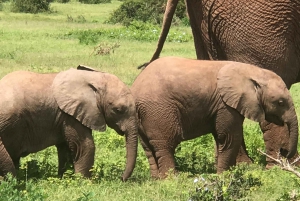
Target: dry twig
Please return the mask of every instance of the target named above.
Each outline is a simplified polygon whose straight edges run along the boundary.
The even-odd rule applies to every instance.
[[[300,157],[296,158],[292,163],[288,163],[290,162],[285,158],[280,156],[282,155],[278,154],[278,159],[276,159],[273,157],[269,155],[258,149],[259,152],[267,157],[268,157],[277,162],[281,168],[282,169],[293,173],[298,177],[300,178],[300,172],[296,171],[292,165],[298,161],[299,159],[300,161]]]

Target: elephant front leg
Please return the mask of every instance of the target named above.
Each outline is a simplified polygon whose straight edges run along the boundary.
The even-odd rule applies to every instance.
[[[92,135],[92,130],[84,126],[74,119],[65,123],[64,128],[64,130],[66,141],[72,154],[74,163],[74,169],[75,173],[79,173],[83,175],[84,177],[88,177],[92,176],[90,171],[94,163],[95,149],[95,147]]]
[[[242,141],[243,129],[243,123],[244,117],[232,108],[226,107],[226,109],[219,110],[216,117],[215,132],[213,132],[216,143],[217,159],[217,174],[229,169],[232,166],[236,164],[236,158],[238,154]]]
[[[13,160],[12,159],[6,149],[1,139],[0,140],[0,171],[0,175],[3,176],[8,175],[6,174],[10,173],[14,176],[16,176],[16,171]]]
[[[253,163],[253,160],[249,155],[246,149],[245,141],[244,140],[244,136],[242,136],[243,138],[242,137],[242,142],[237,155],[236,160],[236,164],[243,163],[249,163],[247,164]],[[218,150],[215,145],[215,161],[217,165],[218,157]]]

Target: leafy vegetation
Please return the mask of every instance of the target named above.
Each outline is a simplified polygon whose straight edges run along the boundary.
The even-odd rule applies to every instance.
[[[45,12],[50,10],[50,4],[51,0],[12,0],[12,10],[13,12],[17,12],[32,13]]]
[[[95,29],[77,30],[73,30],[65,34],[61,37],[68,38],[78,38],[80,44],[90,45],[94,45],[98,43],[102,39],[100,38],[105,38],[119,40],[130,40],[148,42],[154,42],[158,40],[160,32],[159,31],[160,28],[158,26],[148,23],[144,23],[137,21],[133,21],[129,26],[125,27],[105,29]],[[175,31],[171,30],[169,34],[166,41],[171,42],[175,42],[180,43],[185,42],[192,41],[192,36],[186,33],[186,31],[180,31],[182,30]]]
[[[146,1],[140,0],[125,0],[122,5],[111,14],[109,19],[108,20],[109,23],[114,23],[112,24],[120,23],[126,26],[127,26],[133,21],[149,22],[155,24],[162,24],[163,15],[166,5],[167,0],[159,0],[161,1],[155,0],[150,0]],[[184,1],[179,1],[177,8],[175,12],[175,19],[182,19],[186,17],[185,13],[186,11],[184,3]]]
[[[94,4],[107,3],[111,3],[111,0],[78,0],[79,2],[87,4]]]
[[[176,151],[176,163],[179,173],[175,175],[171,175],[164,181],[150,179],[149,165],[141,146],[139,146],[136,168],[128,182],[124,183],[119,179],[125,167],[125,147],[124,138],[111,129],[104,132],[93,132],[96,146],[95,164],[93,168],[93,175],[91,179],[83,179],[78,175],[74,175],[71,166],[61,180],[57,176],[57,153],[55,147],[50,147],[44,150],[21,159],[20,167],[17,178],[10,177],[0,183],[1,200],[68,200],[73,201],[82,200],[129,200],[137,201],[184,200],[214,200],[218,195],[220,200],[298,200],[300,196],[300,180],[295,176],[278,168],[265,171],[265,157],[257,153],[257,148],[264,149],[261,131],[256,123],[246,120],[244,127],[245,138],[248,150],[255,163],[251,165],[242,164],[220,175],[215,175],[214,158],[214,141],[210,134],[180,144]],[[155,48],[160,27],[152,24],[133,21],[126,27],[119,25],[106,24],[109,15],[120,6],[123,2],[113,0],[111,4],[97,5],[82,4],[74,0],[66,4],[55,2],[51,3],[52,12],[35,14],[15,13],[9,12],[10,2],[3,2],[3,10],[0,14],[0,77],[15,70],[29,70],[43,73],[60,71],[83,64],[106,72],[113,73],[130,86],[140,71],[135,68],[150,59]],[[172,28],[169,38],[164,47],[162,56],[171,55],[192,58],[196,57],[190,27],[180,25]],[[300,110],[300,85],[294,84],[291,90],[295,103],[298,115]],[[182,41],[177,39],[178,35],[182,35]]]
[[[67,3],[71,1],[69,0],[56,0],[56,2],[61,3]]]

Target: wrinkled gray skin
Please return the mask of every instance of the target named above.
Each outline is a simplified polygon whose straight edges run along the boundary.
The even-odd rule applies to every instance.
[[[125,135],[126,140],[127,158],[126,168],[122,177],[124,181],[130,176],[134,168],[137,154],[137,127],[135,106],[133,97],[128,87],[120,80],[112,74],[95,71],[90,69],[82,70],[71,69],[60,73],[42,74],[24,71],[16,71],[5,76],[0,82],[0,86],[3,90],[0,91],[1,100],[0,101],[1,108],[0,113],[0,171],[1,175],[5,175],[9,172],[16,176],[16,170],[15,165],[18,166],[19,158],[39,151],[53,145],[57,146],[59,161],[59,174],[61,177],[65,169],[65,165],[71,158],[74,165],[75,173],[80,173],[87,178],[91,175],[90,171],[94,162],[95,147],[92,135],[92,130],[105,131],[107,125],[112,128],[121,135]]]
[[[189,17],[193,35],[197,59],[204,60],[226,60],[235,61],[252,64],[267,69],[271,70],[280,76],[289,88],[292,84],[300,81],[300,0],[269,1],[265,0],[185,0],[187,11]],[[279,127],[271,123],[265,121],[260,123],[261,128],[264,133],[264,139],[266,147],[266,153],[276,158],[280,148],[286,146],[289,138],[287,127]],[[163,20],[162,31],[157,46],[157,48],[150,62],[158,58],[165,42],[178,1],[179,0],[168,0]],[[238,161],[252,162],[247,154],[245,147],[241,148]],[[274,162],[271,158],[267,158],[267,167],[272,166]]]
[[[298,136],[298,122],[291,96],[285,84],[279,76],[270,71],[247,64],[228,61],[214,61],[196,60],[174,57],[166,57],[155,60],[151,63],[141,72],[132,85],[131,90],[136,102],[138,118],[140,123],[139,128],[139,133],[142,145],[148,158],[152,177],[164,178],[169,169],[175,169],[174,156],[175,149],[181,141],[189,140],[208,133],[212,133],[216,142],[217,156],[217,173],[221,172],[236,164],[236,158],[243,139],[243,125],[244,117],[260,122],[265,119],[280,126],[288,125],[289,133],[289,144],[285,154],[289,158],[293,156],[297,150]]]

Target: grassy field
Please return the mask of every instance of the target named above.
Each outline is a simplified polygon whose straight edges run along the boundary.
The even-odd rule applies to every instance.
[[[28,14],[10,13],[8,3],[3,4],[0,14],[0,77],[15,70],[28,70],[38,72],[56,72],[75,67],[82,64],[117,75],[120,79],[130,86],[139,72],[136,67],[149,60],[156,46],[156,40],[152,35],[158,36],[159,29],[151,30],[153,34],[137,32],[139,37],[134,36],[134,32],[127,30],[120,25],[105,24],[109,14],[122,3],[114,0],[111,4],[86,5],[73,1],[67,4],[51,3],[52,13]],[[12,178],[0,184],[0,200],[76,200],[80,201],[93,200],[134,200],[138,201],[183,200],[198,200],[202,191],[195,192],[197,188],[205,183],[194,182],[196,178],[214,176],[214,148],[213,141],[210,135],[183,143],[178,149],[176,155],[177,163],[180,173],[163,181],[157,181],[150,178],[147,160],[141,147],[139,147],[137,163],[134,173],[128,182],[122,183],[119,179],[125,165],[125,156],[124,139],[116,134],[113,130],[109,129],[105,133],[93,132],[97,147],[93,177],[89,180],[80,178],[68,171],[63,179],[58,179],[56,175],[57,165],[56,150],[52,147],[22,159],[17,181]],[[223,174],[215,184],[227,193],[235,193],[227,188],[232,182],[233,175],[237,175],[236,179],[240,182],[245,179],[244,185],[251,186],[242,200],[295,200],[300,199],[300,179],[291,174],[276,168],[269,170],[264,170],[264,157],[257,153],[256,148],[264,149],[261,133],[256,123],[247,120],[244,126],[247,146],[251,156],[255,159],[255,164],[247,166],[240,166],[229,172]],[[179,35],[187,38],[187,42],[167,42],[163,51],[162,56],[170,55],[195,58],[195,54],[190,27],[178,26],[172,29],[173,35]],[[300,107],[299,85],[295,85],[291,88],[298,115]],[[209,190],[202,200],[213,200],[210,195],[213,190]],[[235,188],[238,192],[240,183],[236,183]],[[294,198],[289,197],[294,191]],[[210,185],[206,182],[206,187]]]

